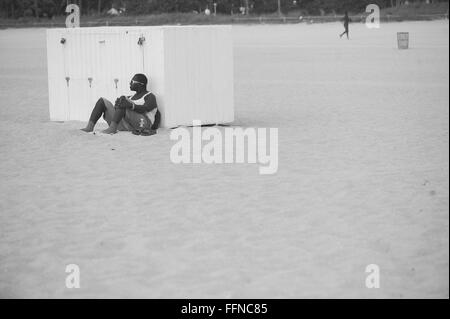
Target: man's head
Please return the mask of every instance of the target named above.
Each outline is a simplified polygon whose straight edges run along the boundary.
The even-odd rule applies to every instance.
[[[146,89],[148,82],[147,77],[143,74],[135,74],[130,82],[130,90],[135,91],[140,91],[144,89]]]

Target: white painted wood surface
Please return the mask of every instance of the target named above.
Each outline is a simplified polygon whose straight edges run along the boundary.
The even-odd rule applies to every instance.
[[[161,26],[157,27],[107,27],[60,29],[47,29],[48,81],[50,119],[56,121],[81,120],[86,122],[95,103],[102,96],[114,102],[118,96],[132,94],[129,89],[129,82],[135,73],[145,73],[149,79],[148,89],[156,95],[159,108],[162,114],[162,127],[175,127],[179,125],[192,125],[192,120],[200,120],[205,124],[231,123],[234,119],[233,68],[233,60],[231,26]],[[141,37],[146,38],[142,45],[137,44]]]

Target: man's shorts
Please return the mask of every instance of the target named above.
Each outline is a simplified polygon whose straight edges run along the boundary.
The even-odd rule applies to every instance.
[[[134,111],[127,109],[124,117],[118,125],[118,131],[132,131],[138,129],[147,128],[151,128],[152,124],[148,118],[148,117],[143,114],[140,114]],[[115,107],[110,101],[105,98],[103,98],[106,107],[106,111],[103,116],[103,117],[108,124],[110,124],[113,118],[115,111]]]

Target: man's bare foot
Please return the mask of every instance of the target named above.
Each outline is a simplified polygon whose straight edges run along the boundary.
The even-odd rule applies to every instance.
[[[84,129],[82,129],[80,130],[88,133],[93,132],[95,124],[96,123],[94,123],[91,121],[89,121],[87,125]]]
[[[109,127],[108,129],[101,131],[101,133],[106,134],[115,134],[117,133],[117,129],[112,127]]]
[[[102,131],[102,133],[107,134],[116,134],[118,130],[118,128],[117,130],[118,124],[112,121],[109,126],[108,129]]]

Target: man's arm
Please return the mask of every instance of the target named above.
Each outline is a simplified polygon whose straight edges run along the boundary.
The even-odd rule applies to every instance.
[[[139,105],[133,104],[133,106],[134,107],[130,108],[136,112],[141,114],[150,112],[156,108],[157,108],[157,104],[155,96],[151,93],[147,95],[144,100],[145,101],[144,105]]]

